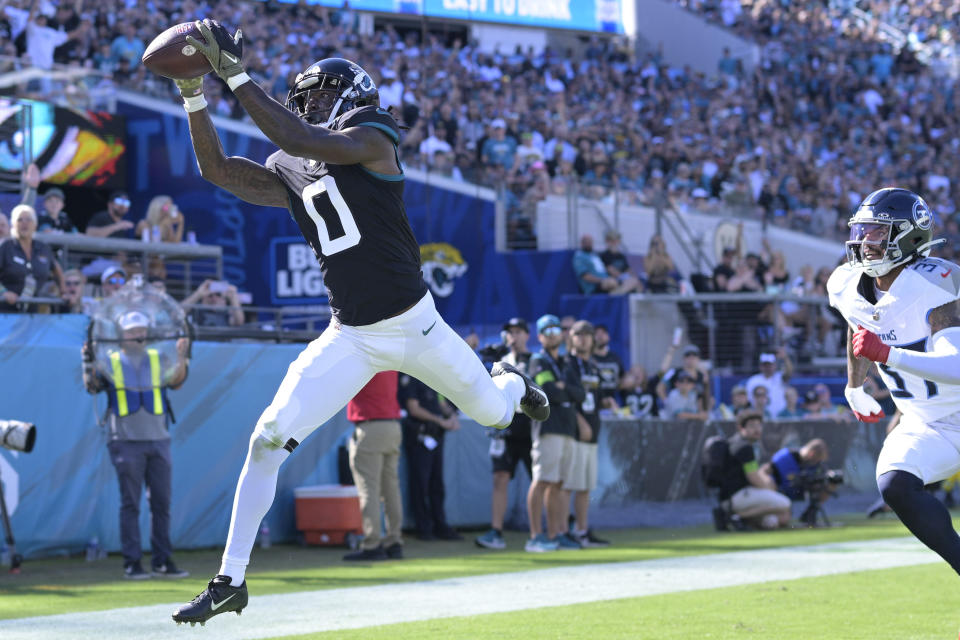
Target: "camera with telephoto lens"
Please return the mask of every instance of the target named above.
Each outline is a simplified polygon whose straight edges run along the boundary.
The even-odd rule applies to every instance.
[[[29,454],[33,449],[36,437],[36,429],[34,424],[16,420],[0,420],[0,446],[16,451],[21,451]]]
[[[844,475],[842,470],[836,469],[828,469],[818,466],[805,468],[798,476],[799,484],[802,490],[810,494],[820,493],[826,490],[829,494],[834,494],[834,488],[844,483]]]
[[[797,484],[806,494],[808,498],[808,505],[800,517],[800,521],[810,527],[817,527],[819,518],[823,520],[823,524],[830,527],[830,523],[822,507],[822,500],[835,494],[835,489],[844,482],[844,476],[842,471],[837,469],[827,469],[820,465],[806,468],[797,476]]]

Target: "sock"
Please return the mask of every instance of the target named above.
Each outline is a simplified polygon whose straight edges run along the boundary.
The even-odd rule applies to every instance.
[[[285,449],[275,447],[266,439],[254,433],[252,438],[246,461],[240,475],[235,496],[228,537],[219,574],[229,576],[233,587],[239,586],[244,582],[245,572],[260,524],[272,504],[275,494],[279,467],[289,454]]]
[[[526,390],[526,385],[521,377],[512,373],[496,376],[491,379],[504,395],[507,406],[505,415],[495,426],[501,428],[508,427],[511,423],[515,413],[519,410],[520,402],[524,395]]]
[[[885,501],[895,512],[906,527],[923,543],[942,557],[960,575],[960,538],[953,527],[950,515],[946,507],[932,495],[924,490],[923,480],[914,475],[905,471],[895,470],[882,474],[878,479],[878,485]]]

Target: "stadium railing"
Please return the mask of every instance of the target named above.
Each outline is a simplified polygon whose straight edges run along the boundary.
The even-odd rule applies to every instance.
[[[759,354],[785,348],[799,371],[826,372],[845,366],[845,325],[829,306],[826,297],[757,293],[699,293],[690,295],[670,294],[632,294],[629,299],[631,361],[642,365],[649,371],[657,371],[676,326],[684,327],[683,345],[691,343],[699,347],[702,359],[709,360],[714,374],[748,375],[756,372]],[[676,365],[680,364],[682,356],[677,348]]]
[[[181,298],[189,294],[207,278],[220,280],[223,276],[223,250],[221,246],[184,243],[146,242],[129,239],[101,238],[77,234],[38,233],[35,237],[53,248],[63,269],[76,268],[90,275],[100,273],[95,269],[83,269],[98,259],[105,260],[105,256],[119,257],[116,262],[128,265],[135,256],[142,271],[150,278],[152,268],[158,272],[161,264],[165,273],[162,278],[166,283],[168,292],[174,297]]]

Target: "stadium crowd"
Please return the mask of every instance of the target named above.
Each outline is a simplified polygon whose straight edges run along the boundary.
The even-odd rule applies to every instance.
[[[918,62],[909,45],[897,51],[880,39],[876,23],[857,21],[843,13],[851,2],[687,1],[682,3],[719,19],[761,46],[761,62],[751,71],[727,51],[710,75],[668,65],[656,49],[636,56],[622,40],[593,38],[579,51],[484,53],[475,42],[443,42],[433,34],[421,41],[419,32],[399,33],[389,26],[375,33],[361,32],[359,14],[352,10],[267,3],[122,2],[41,4],[41,13],[29,14],[26,0],[14,0],[5,7],[6,53],[32,55],[26,25],[32,20],[71,38],[52,50],[52,61],[87,66],[102,74],[100,81],[175,100],[173,83],[145,71],[138,58],[157,30],[156,13],[170,24],[211,14],[243,28],[247,45],[246,63],[251,75],[282,101],[293,77],[316,59],[337,54],[360,61],[378,81],[383,106],[397,108],[410,129],[402,143],[406,165],[427,168],[459,180],[504,187],[511,213],[510,234],[515,246],[532,246],[536,204],[549,193],[564,194],[575,186],[588,197],[619,198],[620,203],[668,204],[680,211],[735,212],[825,237],[845,237],[848,212],[878,184],[896,184],[924,194],[946,227],[956,212],[960,179],[950,159],[960,145],[954,106],[958,97],[951,79]],[[952,43],[958,15],[937,3],[858,2],[857,7],[902,25],[914,41]],[[231,93],[211,78],[205,91],[214,111],[230,118],[241,115]]]

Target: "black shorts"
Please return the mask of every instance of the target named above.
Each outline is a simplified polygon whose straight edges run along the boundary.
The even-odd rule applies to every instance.
[[[532,440],[503,439],[498,441],[504,445],[501,455],[493,455],[493,450],[491,447],[491,456],[493,472],[508,472],[513,479],[517,465],[522,461],[531,477],[532,477],[532,463],[531,456]]]

